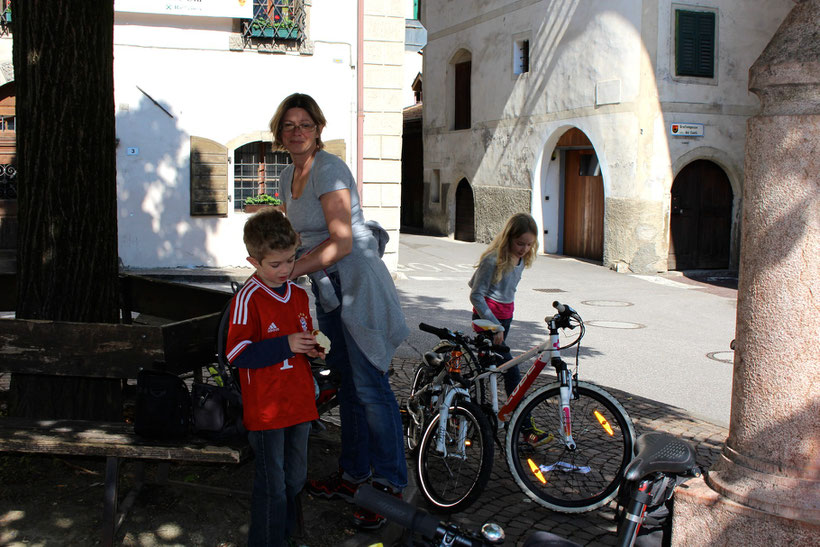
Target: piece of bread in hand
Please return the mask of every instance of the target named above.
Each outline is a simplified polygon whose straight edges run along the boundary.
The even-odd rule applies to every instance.
[[[329,338],[323,333],[320,330],[316,329],[312,331],[312,333],[316,340],[316,350],[327,354],[330,352],[331,342]]]

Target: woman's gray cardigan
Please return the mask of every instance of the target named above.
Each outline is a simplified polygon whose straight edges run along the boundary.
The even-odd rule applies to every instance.
[[[320,150],[315,157],[306,187],[298,200],[291,197],[293,166],[287,167],[280,176],[280,186],[286,206],[288,217],[302,240],[297,254],[301,256],[326,240],[329,236],[319,197],[326,192],[342,189],[350,190],[353,243],[351,252],[329,268],[308,274],[312,282],[318,285],[322,309],[330,311],[341,305],[342,321],[358,346],[376,368],[384,372],[388,370],[396,349],[409,334],[392,277],[381,259],[388,234],[375,222],[365,222],[359,202],[356,184],[348,167],[340,158]],[[342,299],[340,304],[326,274],[334,271],[338,273],[341,285]]]

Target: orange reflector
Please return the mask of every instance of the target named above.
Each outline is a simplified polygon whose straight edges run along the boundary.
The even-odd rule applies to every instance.
[[[471,446],[471,440],[469,439],[465,439],[465,446]]]
[[[532,459],[528,459],[527,461],[532,472],[538,479],[542,484],[546,484],[546,480],[543,475],[539,467],[535,463]]]
[[[611,426],[603,415],[599,411],[595,410],[594,414],[597,419],[602,426],[610,436],[614,436],[614,432]]]

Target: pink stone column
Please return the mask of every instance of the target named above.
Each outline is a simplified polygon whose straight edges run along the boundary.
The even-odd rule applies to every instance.
[[[692,481],[676,496],[673,537],[674,545],[820,545],[820,0],[802,0],[793,9],[751,69],[749,89],[761,98],[761,113],[748,121],[747,130],[736,341],[730,426],[726,447],[705,480]]]

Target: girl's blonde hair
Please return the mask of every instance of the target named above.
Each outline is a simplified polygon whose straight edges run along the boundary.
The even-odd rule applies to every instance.
[[[509,218],[503,230],[498,233],[480,257],[477,266],[489,255],[496,253],[496,268],[493,276],[492,283],[497,283],[510,271],[516,266],[516,262],[510,252],[511,241],[526,233],[532,233],[536,238],[534,244],[523,258],[525,267],[530,268],[538,250],[538,227],[532,216],[526,213],[518,213]]]

